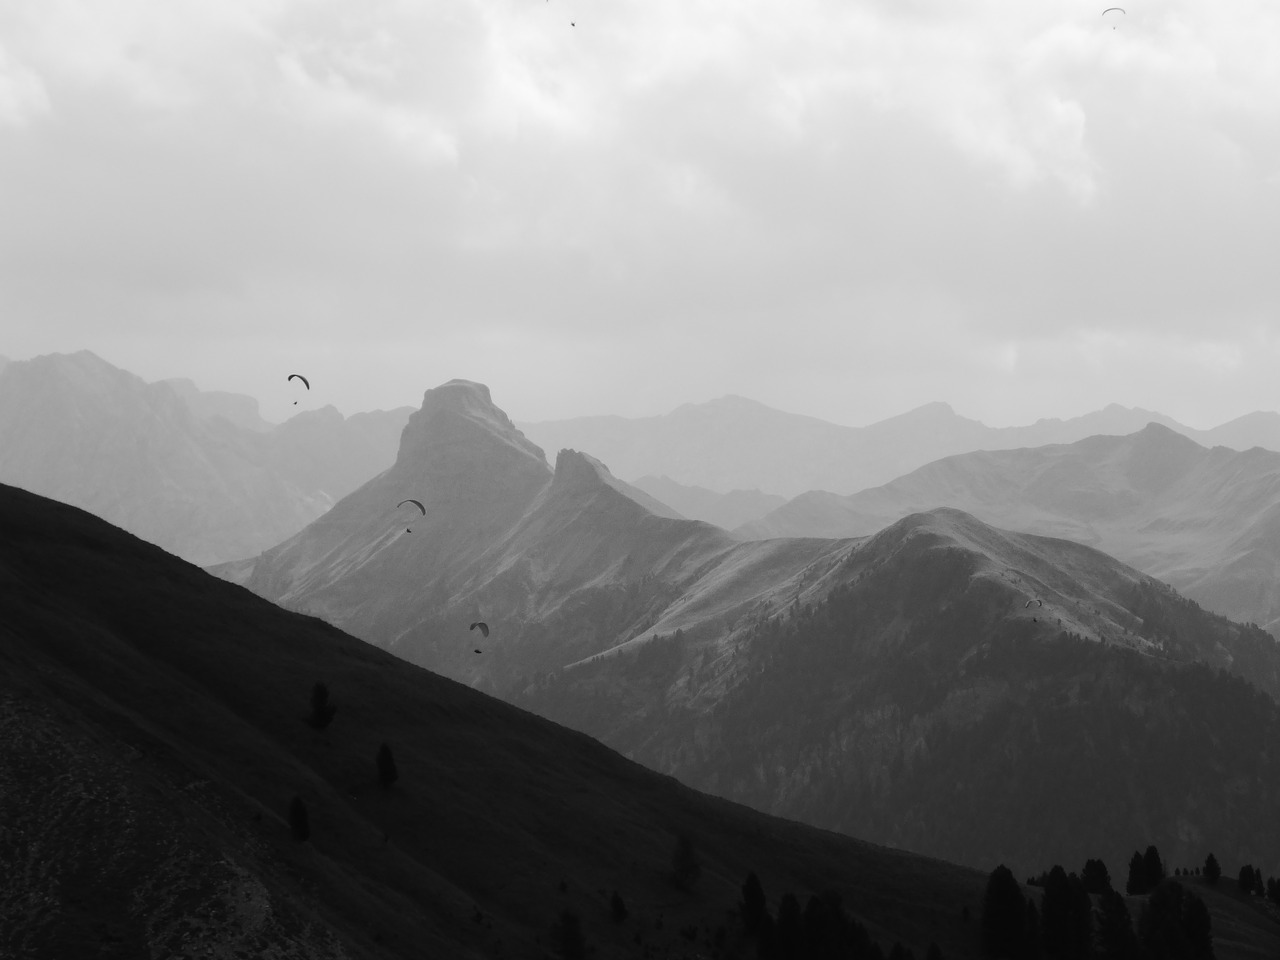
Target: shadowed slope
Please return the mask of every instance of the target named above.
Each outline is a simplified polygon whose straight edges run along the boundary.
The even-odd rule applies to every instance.
[[[641,943],[662,953],[689,945],[678,931],[693,924],[698,944],[726,919],[748,870],[758,871],[774,904],[781,891],[837,890],[884,944],[899,937],[920,953],[934,939],[949,957],[975,955],[976,925],[959,922],[961,905],[977,911],[983,876],[775,819],[694,792],[637,766],[589,739],[416,668],[311,618],[286,612],[75,509],[0,486],[0,775],[5,797],[0,913],[19,922],[4,924],[1,951],[53,956],[128,956],[219,951],[274,957],[529,956],[551,951],[550,928],[563,909],[573,910],[599,957],[633,956]],[[692,894],[667,881],[675,834],[693,836],[705,869]],[[319,733],[304,722],[311,685],[327,683],[339,708],[331,726]],[[373,759],[381,742],[390,743],[401,777],[389,791],[377,787]],[[310,841],[291,841],[286,811],[296,795],[310,810]],[[617,889],[630,910],[625,924],[608,920],[609,891]]]

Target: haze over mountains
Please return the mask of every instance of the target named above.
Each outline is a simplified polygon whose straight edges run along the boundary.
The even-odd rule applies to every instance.
[[[686,520],[645,493],[619,481],[596,459],[569,450],[560,451],[553,471],[542,454],[492,402],[487,387],[466,381],[454,381],[426,392],[422,408],[409,419],[396,463],[297,535],[253,560],[218,566],[216,571],[278,602],[319,615],[413,661],[497,691],[522,688],[536,675],[600,653],[646,632],[732,621],[765,603],[777,607],[786,602],[806,570],[829,564],[848,547],[838,541],[810,540],[743,544],[711,524]],[[486,620],[494,634],[478,656],[467,627],[471,621]],[[395,505],[408,496],[422,500],[426,516]]]
[[[774,910],[782,894],[835,893],[885,952],[899,939],[919,956],[935,941],[949,958],[978,956],[978,923],[963,923],[961,910],[980,910],[983,874],[775,819],[696,792],[629,762],[596,742],[401,661],[312,618],[287,613],[75,508],[0,484],[0,780],[5,828],[0,834],[0,954],[55,957],[234,956],[301,958],[558,956],[556,929],[566,911],[574,915],[593,957],[680,956],[691,951],[753,953],[735,909],[747,872],[758,872]],[[694,838],[701,878],[684,890],[671,882],[671,857],[678,834]],[[308,698],[316,681],[329,685],[338,712],[322,731],[308,724]],[[380,788],[374,758],[383,742],[393,750],[399,779]],[[309,810],[309,840],[292,840],[289,810],[295,797]],[[627,916],[611,915],[611,894],[622,899]]]
[[[823,493],[804,494],[763,518],[738,528],[738,536],[860,536],[876,531],[907,514],[944,505],[959,508],[999,526],[1066,538],[1093,545],[1167,582],[1214,611],[1273,630],[1280,626],[1280,454],[1259,448],[1238,452],[1221,446],[1210,449],[1154,423],[1129,436],[1096,436],[1070,444],[1017,450],[968,453],[939,460],[884,485],[844,497]]]
[[[405,430],[398,463],[292,539],[254,559],[221,566],[217,571],[284,605],[319,615],[409,659],[515,700],[594,735],[663,771],[765,809],[981,865],[993,851],[1031,870],[1040,856],[1063,857],[1077,828],[1114,859],[1138,831],[1184,859],[1202,842],[1277,850],[1262,804],[1280,800],[1280,772],[1257,734],[1278,724],[1273,700],[1188,663],[1195,660],[1245,676],[1273,697],[1280,694],[1280,653],[1269,634],[1209,616],[1140,572],[1084,545],[997,530],[966,514],[946,509],[907,517],[871,539],[736,542],[712,525],[669,516],[585,454],[561,450],[554,472],[477,383],[455,381],[427,392]],[[1062,778],[1091,782],[1091,746],[1102,731],[1076,735],[1100,715],[1115,723],[1115,789],[1146,798],[1099,820]],[[1137,782],[1147,758],[1175,753],[1193,728],[1234,745],[1217,756],[1205,745],[1202,762],[1216,765],[1209,778]],[[993,776],[1011,752],[1034,750],[1038,741],[1060,760],[1054,791]],[[405,496],[421,497],[428,514],[407,524],[394,505]],[[967,784],[969,801],[949,806],[923,796],[947,795],[942,782]],[[964,774],[944,738],[954,735],[973,771]],[[1241,777],[1252,784],[1247,802],[1230,799]],[[466,629],[477,618],[492,628],[487,642]],[[1005,803],[988,794],[1014,790]]]
[[[303,412],[277,427],[261,421],[253,398],[198,390],[187,380],[147,383],[86,351],[68,355],[51,355],[0,366],[0,480],[89,510],[193,562],[212,563],[252,555],[296,532],[342,497],[393,462],[408,408],[344,417],[331,407]]]
[[[956,414],[947,403],[933,403],[864,427],[841,426],[817,418],[781,412],[746,398],[729,396],[701,404],[685,404],[666,415],[636,419],[608,416],[518,424],[525,435],[548,451],[568,447],[596,456],[622,477],[664,476],[681,484],[699,486],[720,493],[748,489],[788,497],[817,490],[848,494],[887,482],[936,459],[968,451],[1007,449],[1073,442],[1092,435],[1128,435],[1154,421],[1210,447],[1219,443],[1242,451],[1257,445],[1280,451],[1280,414],[1256,411],[1209,430],[1192,429],[1156,412],[1111,405],[1102,410],[1066,420],[1045,419],[1026,426],[994,428]]]

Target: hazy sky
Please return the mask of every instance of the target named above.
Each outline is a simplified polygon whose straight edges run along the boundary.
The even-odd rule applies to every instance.
[[[486,382],[513,418],[530,420],[590,413],[650,414],[731,392],[845,423],[863,424],[935,399],[995,425],[1077,413],[1113,402],[1156,408],[1199,427],[1280,403],[1280,7],[1274,0],[1132,0],[1125,16],[1100,17],[1104,3],[1033,0],[8,0],[0,5],[0,354],[15,358],[86,348],[147,378],[189,375],[202,387],[253,393],[273,420],[294,411],[285,373],[309,373],[316,396],[347,412],[419,402],[423,390],[455,375]]]

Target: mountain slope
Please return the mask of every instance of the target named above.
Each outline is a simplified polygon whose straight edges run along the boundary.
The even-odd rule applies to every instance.
[[[844,497],[816,492],[797,498],[775,512],[736,531],[738,536],[854,536],[868,534],[910,513],[950,505],[1002,526],[1077,540],[1097,547],[1173,585],[1212,610],[1275,630],[1280,624],[1280,534],[1280,454],[1257,448],[1240,453],[1223,447],[1209,449],[1153,423],[1127,437],[1096,436],[1068,445],[965,454],[940,460],[882,486]]]
[[[792,497],[814,489],[848,494],[883,483],[942,457],[977,450],[1009,449],[1072,442],[1095,434],[1128,434],[1154,421],[1202,441],[1214,433],[1193,430],[1157,413],[1113,405],[1096,412],[1068,420],[1046,419],[1024,427],[994,428],[956,414],[946,403],[931,403],[901,415],[863,427],[840,426],[816,418],[785,413],[744,398],[731,396],[701,404],[686,404],[666,415],[646,418],[592,417],[518,425],[532,440],[547,449],[575,448],[607,462],[615,473],[626,478],[660,474],[680,483],[722,492],[749,488]],[[1239,442],[1258,434],[1247,446],[1278,440],[1280,433],[1266,414],[1222,425],[1219,442]]]
[[[147,383],[87,352],[8,363],[0,372],[0,480],[92,511],[189,560],[207,564],[252,555],[296,532],[356,486],[391,464],[407,411],[381,411],[345,419],[332,408],[305,413],[274,429],[262,424],[253,399],[199,391],[187,381]]]
[[[760,616],[741,630],[719,638],[662,637],[628,657],[593,660],[530,689],[516,702],[582,730],[684,782],[780,815],[976,865],[997,860],[1030,871],[1038,864],[1070,861],[1082,848],[1121,866],[1141,835],[1173,863],[1200,863],[1209,849],[1231,859],[1267,856],[1265,871],[1280,869],[1280,829],[1265,811],[1280,800],[1280,707],[1260,690],[1194,661],[1223,664],[1280,693],[1280,658],[1269,635],[1204,613],[1166,588],[1099,552],[1074,543],[999,531],[957,511],[939,510],[906,518],[859,545],[838,567],[839,587],[811,600],[802,593],[784,615]]]
[[[595,458],[568,450],[559,452],[552,472],[541,453],[492,402],[486,386],[456,380],[425,393],[422,408],[410,418],[396,463],[297,535],[253,560],[215,568],[219,574],[289,607],[322,616],[369,641],[450,676],[503,693],[523,688],[536,677],[636,640],[652,629],[718,629],[762,604],[779,605],[806,568],[827,563],[845,547],[839,541],[805,540],[779,544],[741,543],[710,524],[684,519],[637,488],[620,482]],[[481,644],[466,627],[475,620],[487,621],[492,636]],[[408,496],[423,501],[426,516],[396,504]]]
[[[977,923],[962,923],[961,908],[978,911],[984,875],[778,820],[690,790],[621,758],[593,741],[398,660],[316,620],[280,610],[74,508],[0,485],[0,785],[5,795],[0,916],[0,952],[39,956],[246,955],[270,957],[537,956],[555,952],[552,924],[567,910],[576,915],[595,956],[678,955],[689,950],[750,952],[732,909],[747,871],[758,871],[773,906],[782,892],[836,891],[885,949],[898,938],[920,954],[935,940],[948,957],[977,956]],[[693,836],[704,870],[691,892],[670,883],[670,854],[680,833]],[[323,732],[304,723],[311,686],[326,682],[339,709]],[[380,790],[372,758],[384,741],[393,749],[400,779]],[[310,840],[290,840],[288,808],[296,795],[309,809]],[[628,909],[624,921],[609,919],[610,892],[616,890]]]

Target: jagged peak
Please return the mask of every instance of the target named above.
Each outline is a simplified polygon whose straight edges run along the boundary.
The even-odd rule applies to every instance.
[[[440,429],[443,421],[462,422],[474,428],[475,437],[487,436],[530,458],[536,459],[546,469],[546,459],[542,449],[533,443],[516,427],[507,414],[493,403],[489,388],[484,384],[463,379],[454,379],[424,392],[421,408],[411,415],[402,435],[400,458],[414,451],[425,454],[430,445],[431,435]]]
[[[570,449],[561,449],[557,455],[552,490],[561,493],[571,492],[585,494],[607,487],[622,495],[654,515],[671,519],[687,519],[670,507],[638,488],[616,478],[602,462],[587,454]]]

